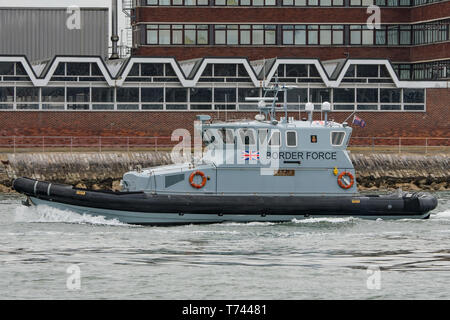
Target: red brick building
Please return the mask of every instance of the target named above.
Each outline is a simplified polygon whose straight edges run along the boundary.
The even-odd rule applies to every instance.
[[[315,117],[320,119],[320,104],[325,101],[333,103],[331,118],[342,121],[354,112],[368,122],[364,129],[355,128],[354,136],[450,137],[450,1],[408,0],[377,0],[381,20],[379,25],[367,24],[375,11],[367,9],[371,1],[361,0],[142,0],[136,2],[132,14],[134,42],[132,58],[121,60],[106,61],[98,57],[56,57],[50,61],[32,64],[24,56],[0,56],[0,136],[77,136],[81,135],[126,136],[168,136],[176,128],[192,128],[196,114],[210,114],[215,120],[253,118],[257,111],[257,104],[245,102],[245,96],[259,96],[262,92],[261,87],[276,81],[294,86],[286,100],[291,117],[300,118],[306,102],[315,103],[317,111]]]

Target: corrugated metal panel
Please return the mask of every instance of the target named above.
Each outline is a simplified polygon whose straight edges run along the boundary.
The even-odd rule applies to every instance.
[[[12,54],[16,55],[23,54],[27,56],[30,61],[49,59],[56,55],[98,55],[103,57],[107,57],[108,51],[109,20],[107,8],[81,8],[81,30],[69,30],[66,25],[67,19],[71,16],[67,13],[67,9],[59,8],[0,8],[0,54]]]

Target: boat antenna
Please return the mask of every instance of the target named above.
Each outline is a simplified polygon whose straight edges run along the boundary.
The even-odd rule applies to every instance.
[[[226,94],[225,97],[225,122],[227,122],[227,110],[228,108],[227,109],[228,98],[227,100],[228,94]]]
[[[266,62],[265,61],[265,56],[263,59],[263,85],[265,88],[266,84],[266,73],[265,66]]]
[[[343,122],[347,122],[347,121],[350,117],[356,113],[356,109],[355,111],[352,111],[354,112],[350,114]]]
[[[320,118],[321,122],[323,120],[323,116],[322,112],[323,114],[322,106],[320,112],[321,110],[321,120]],[[321,106],[323,103],[323,99],[322,94],[320,98],[321,98]]]
[[[285,118],[285,122],[288,123],[288,117],[287,100],[287,89],[286,85],[283,86],[284,90],[284,104]]]
[[[219,122],[220,120],[220,112],[219,114],[220,110],[220,106],[215,106],[217,109],[217,116]],[[214,87],[214,82],[213,84],[213,89]]]

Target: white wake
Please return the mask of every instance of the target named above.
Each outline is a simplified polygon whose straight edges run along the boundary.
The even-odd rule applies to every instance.
[[[107,219],[102,216],[94,216],[86,214],[79,214],[71,211],[58,209],[43,205],[30,207],[20,206],[15,209],[15,221],[18,222],[41,223],[60,223],[83,224],[99,225],[118,226],[132,226],[121,222],[116,219]]]
[[[439,212],[433,215],[432,213],[432,218],[437,219],[435,218],[439,219],[443,219],[450,220],[450,209],[446,209],[448,210],[445,210],[441,212]]]
[[[303,223],[307,224],[314,223],[324,223],[322,222],[331,223],[343,223],[352,222],[356,220],[357,220],[357,218],[351,217],[346,217],[342,218],[338,217],[322,217],[318,218],[314,218],[296,219],[295,218],[290,222],[302,224]]]

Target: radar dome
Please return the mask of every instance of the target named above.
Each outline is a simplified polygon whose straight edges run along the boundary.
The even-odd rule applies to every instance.
[[[331,104],[328,102],[323,102],[322,106],[322,110],[325,111],[330,111],[331,109]]]
[[[307,111],[314,111],[314,104],[310,102],[308,102],[307,104],[306,102],[305,109]]]

